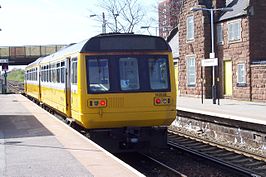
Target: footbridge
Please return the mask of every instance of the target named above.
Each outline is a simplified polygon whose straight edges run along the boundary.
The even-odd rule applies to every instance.
[[[60,44],[61,45],[41,45],[21,46],[0,46],[0,67],[3,63],[7,63],[9,65],[26,65],[34,61],[38,58],[41,57],[46,56],[55,52],[68,45],[64,45]]]

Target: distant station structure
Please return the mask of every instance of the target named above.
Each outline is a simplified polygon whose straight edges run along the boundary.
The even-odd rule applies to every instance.
[[[26,65],[36,60],[37,58],[49,55],[50,54],[54,53],[67,45],[45,45],[43,46],[39,45],[35,45],[33,46],[1,46],[0,49],[0,59],[5,62],[8,61],[8,65]]]

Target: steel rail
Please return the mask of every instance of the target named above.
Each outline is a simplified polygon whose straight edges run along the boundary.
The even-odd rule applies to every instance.
[[[226,161],[220,158],[213,156],[210,154],[204,153],[204,151],[203,149],[200,153],[199,151],[186,146],[187,145],[182,145],[182,144],[180,141],[178,145],[178,140],[173,139],[168,137],[168,145],[185,151],[200,157],[203,158],[204,158],[219,164],[235,170],[245,175],[251,176],[254,177],[262,177],[260,176],[262,175],[257,172],[253,172],[255,171],[246,168],[242,166],[230,163],[230,161]],[[208,146],[212,147],[214,146],[210,145]],[[233,153],[235,152],[230,151],[229,152]],[[216,150],[218,149],[214,149],[212,151]],[[219,149],[221,148],[217,147],[215,148],[219,148]],[[211,150],[210,148],[209,153]],[[191,141],[192,141],[192,139],[190,139]],[[197,141],[195,140],[193,140],[193,141]],[[223,150],[225,150],[224,148]],[[238,153],[237,155],[239,155]],[[247,156],[246,158],[248,158]]]
[[[150,156],[149,155],[140,153],[140,154],[153,161],[157,163],[167,169],[176,174],[181,176],[182,177],[187,177],[187,175],[183,174],[180,172],[176,170],[175,169],[168,166],[164,163],[161,162]]]

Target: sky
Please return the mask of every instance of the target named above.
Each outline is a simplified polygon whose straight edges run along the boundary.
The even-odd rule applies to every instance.
[[[89,17],[94,11],[97,15],[97,11],[100,16],[102,12],[97,5],[100,0],[24,0],[4,0],[0,2],[1,7],[0,12],[0,46],[12,46],[35,45],[65,44],[68,44],[81,41],[89,38],[100,33],[101,33],[101,24],[94,19]],[[150,5],[156,5],[159,0],[139,0],[148,10]],[[137,30],[138,33],[147,33],[147,30],[143,29],[141,30]]]
[[[101,23],[94,18],[88,17],[93,14],[100,15],[102,14],[103,10],[99,8],[99,2],[102,0],[2,0],[0,3],[0,46],[14,46],[37,45],[42,45],[65,44],[76,43],[101,33],[102,32]],[[146,14],[151,14],[157,19],[156,6],[160,0],[138,0],[144,6],[144,10],[148,10]],[[146,29],[140,29],[140,26],[135,29],[137,33],[149,34]],[[9,71],[13,69],[24,69],[26,66],[13,66],[9,65]],[[151,23],[146,21],[141,24],[147,25]],[[150,33],[154,30],[150,29]]]

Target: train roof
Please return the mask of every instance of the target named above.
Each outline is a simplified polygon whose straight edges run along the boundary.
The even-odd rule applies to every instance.
[[[171,51],[171,49],[166,41],[162,38],[161,37],[144,35],[128,33],[124,34],[125,33],[112,33],[110,34],[102,34],[94,37],[88,40],[82,48],[80,52],[88,52],[107,51],[105,52],[122,51],[142,50],[145,51]]]
[[[44,57],[41,57],[39,58],[33,62],[28,65],[27,65],[26,69],[30,68],[34,68],[34,67],[38,66],[38,65],[42,60]]]
[[[171,49],[167,42],[161,37],[145,35],[129,33],[109,33],[107,34],[101,34],[75,44],[72,44],[52,54],[40,59],[40,63],[46,63],[52,61],[56,58],[56,59],[61,58],[74,53],[100,52],[113,52],[136,51],[166,51],[171,52]]]

